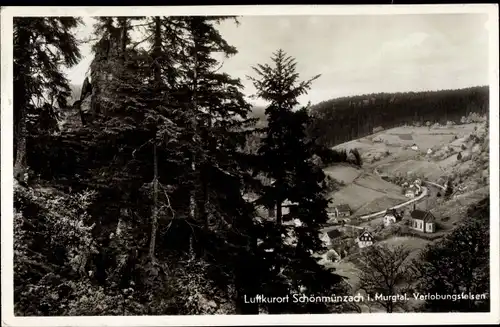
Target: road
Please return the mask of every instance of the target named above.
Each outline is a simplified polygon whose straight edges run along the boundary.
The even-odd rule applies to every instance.
[[[415,202],[419,201],[429,194],[429,191],[427,187],[422,186],[422,193],[417,197],[403,203],[402,203],[390,208],[391,209],[398,209],[406,206]],[[384,214],[388,210],[383,210],[381,211],[365,215],[358,217],[361,219],[370,219]],[[423,181],[423,183],[429,184],[441,189],[443,190],[447,189],[443,186],[429,181]],[[381,175],[378,170],[378,166],[374,170],[375,175],[381,178]]]
[[[447,189],[444,186],[437,184],[433,182],[427,181],[422,182],[428,184],[429,184],[441,189],[441,190],[445,191]]]
[[[388,209],[399,209],[406,206],[419,201],[425,197],[428,196],[429,192],[428,188],[422,185],[422,193],[417,197],[397,205]],[[368,214],[358,217],[360,219],[366,220],[380,216],[386,214],[387,208],[378,212]],[[443,186],[429,181],[423,181],[423,183],[431,185],[443,190],[447,189]],[[364,229],[363,227],[345,224],[344,226],[350,227],[358,229]],[[381,178],[381,174],[379,172],[377,166],[374,170],[375,175]]]
[[[421,187],[423,191],[422,192],[418,197],[409,200],[403,203],[397,205],[390,208],[388,209],[397,209],[401,208],[418,201],[428,195],[428,189],[425,187]],[[373,218],[377,216],[382,215],[386,213],[387,209],[381,211],[365,215],[358,217],[361,219],[368,219]]]

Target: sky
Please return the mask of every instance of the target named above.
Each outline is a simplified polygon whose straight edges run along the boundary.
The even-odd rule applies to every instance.
[[[489,84],[488,59],[489,52],[487,22],[488,16],[484,14],[406,14],[402,15],[302,16],[244,16],[239,18],[239,26],[230,19],[217,27],[226,40],[238,49],[238,54],[225,60],[221,70],[241,79],[247,96],[255,93],[252,83],[245,76],[254,74],[251,67],[261,63],[270,63],[271,54],[280,48],[297,60],[297,68],[302,80],[321,74],[320,78],[313,82],[310,92],[300,98],[301,103],[315,103],[338,97],[383,92],[396,92],[452,89]],[[89,43],[81,46],[83,59],[78,65],[68,70],[68,78],[72,84],[81,84],[92,59]],[[92,17],[84,17],[85,26],[78,30],[77,37],[86,39],[91,35],[93,21]],[[260,101],[251,100],[256,105],[266,104]]]

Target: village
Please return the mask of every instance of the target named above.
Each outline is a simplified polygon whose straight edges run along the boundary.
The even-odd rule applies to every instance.
[[[372,136],[343,144],[340,148],[359,148],[364,160],[363,168],[341,164],[324,168],[325,174],[339,182],[341,186],[328,194],[327,222],[319,228],[318,233],[325,249],[322,253],[310,253],[319,263],[342,277],[356,291],[359,287],[359,275],[364,253],[374,246],[403,246],[409,249],[412,257],[416,257],[422,249],[450,233],[464,216],[464,208],[488,192],[488,185],[484,175],[487,168],[487,147],[483,144],[486,131],[484,122],[473,122],[459,125],[423,127],[405,126],[386,131],[380,130]],[[282,237],[284,244],[293,246],[297,244],[295,229],[303,223],[293,215],[298,204],[285,200],[282,204],[282,224],[286,230]],[[262,222],[276,222],[276,209],[258,206],[256,219]],[[246,199],[251,200],[254,196],[247,195]],[[275,252],[272,247],[265,252]],[[259,239],[258,244],[265,243]]]

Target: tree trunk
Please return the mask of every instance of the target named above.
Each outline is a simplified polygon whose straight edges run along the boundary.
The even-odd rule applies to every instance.
[[[128,30],[128,18],[124,17],[119,17],[120,29],[120,55],[123,61],[125,61],[126,57],[126,46],[128,42],[127,36]]]
[[[158,210],[158,175],[157,152],[157,147],[155,143],[153,148],[154,162],[154,166],[153,189],[153,198],[152,219],[152,223],[150,243],[149,250],[149,257],[152,263],[155,261],[155,243],[157,230]]]
[[[282,224],[282,202],[279,198],[276,203],[276,222],[278,226],[281,226]]]
[[[16,158],[13,169],[14,173],[14,177],[20,182],[25,182],[25,175],[27,168],[27,157],[26,159],[27,145],[26,139],[27,135],[26,124],[25,112],[25,108],[18,108],[19,112],[19,119],[16,138],[17,138],[16,147]]]
[[[30,69],[29,64],[31,59],[29,50],[30,46],[30,36],[26,30],[22,29],[19,32],[19,43],[22,48],[27,50],[21,62],[16,64],[14,67],[14,100],[15,128],[15,137],[14,141],[15,145],[15,160],[13,170],[15,180],[16,179],[20,182],[25,182],[25,174],[27,170],[27,137],[26,114],[26,107],[29,102],[29,96],[26,78],[30,73]]]
[[[259,303],[245,303],[245,295],[248,300],[256,296],[259,292],[259,274],[255,274],[255,268],[257,264],[254,260],[255,260],[254,254],[257,252],[257,237],[252,236],[247,244],[243,243],[242,247],[248,244],[251,250],[239,256],[240,261],[236,268],[235,280],[236,296],[236,301],[235,305],[237,314],[259,314]]]
[[[197,110],[197,91],[198,83],[197,79],[198,63],[196,49],[196,41],[195,39],[194,54],[193,83],[192,84],[192,96],[191,100],[192,104],[191,121],[191,126],[193,134],[193,139],[195,146],[193,150],[192,157],[191,168],[193,176],[196,176],[197,165],[196,160],[196,153],[193,151],[196,151],[197,133],[197,124],[196,120]],[[193,185],[190,196],[190,217],[193,221],[197,221],[197,214],[196,191],[197,185]],[[192,245],[194,242],[194,235],[191,235],[190,243],[191,245],[191,251],[193,252]],[[198,180],[194,177],[194,184]],[[195,254],[192,252],[191,257]]]
[[[157,231],[158,209],[158,160],[157,156],[156,133],[153,137],[153,154],[154,166],[153,189],[153,197],[152,220],[151,236],[150,240],[149,255],[151,262],[155,262],[155,244]],[[160,55],[161,38],[160,31],[161,33],[159,17],[155,17],[155,25],[156,27],[155,34],[154,55],[155,59]],[[159,87],[161,83],[161,73],[159,63],[154,68],[155,87]],[[121,18],[122,28],[122,40],[123,42],[126,34],[126,23],[125,18]],[[126,44],[122,43],[122,47],[124,47]],[[125,48],[122,48],[123,52],[123,56]]]
[[[203,203],[201,204],[203,223],[204,221],[204,226],[205,232],[209,232],[209,218],[208,207],[209,197],[208,182],[206,174],[206,172],[205,171],[202,177],[203,201],[202,199]]]

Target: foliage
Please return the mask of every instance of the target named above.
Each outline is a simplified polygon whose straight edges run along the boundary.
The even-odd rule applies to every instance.
[[[36,129],[40,132],[53,131],[56,124],[57,115],[54,107],[65,108],[71,92],[68,81],[61,68],[75,66],[81,57],[76,39],[72,32],[82,21],[72,17],[35,17],[28,18],[16,17],[13,22],[14,34],[13,58],[14,80],[14,135],[15,157],[14,174],[18,180],[23,181],[27,167],[26,156],[26,143],[27,133]]]
[[[361,156],[358,149],[356,148],[354,148],[350,150],[350,153],[353,154],[354,158],[354,164],[358,166],[359,167],[361,167],[363,163]]]
[[[408,272],[409,257],[410,251],[403,246],[392,248],[386,245],[375,245],[366,249],[362,256],[363,260],[360,276],[360,289],[365,291],[372,299],[376,299],[375,295],[381,295],[385,297],[376,301],[390,313],[396,308],[405,304],[392,298],[392,297],[409,291],[412,278]]]
[[[23,187],[15,183],[15,197],[14,236],[15,240],[14,257],[16,314],[33,315],[63,314],[66,310],[61,302],[61,297],[71,291],[66,288],[67,284],[80,278],[88,283],[86,265],[89,257],[97,252],[97,245],[92,234],[93,226],[88,226],[89,220],[87,209],[96,194],[91,191],[70,195],[61,193],[49,188],[42,192]]]
[[[490,311],[489,288],[489,221],[490,217],[489,210],[489,200],[488,198],[469,208],[467,218],[450,234],[438,242],[427,247],[422,253],[419,260],[416,264],[419,280],[418,291],[423,294],[431,293],[444,294],[487,294],[486,300],[461,299],[457,300],[428,300],[422,309],[425,311],[438,312],[486,312]]]

